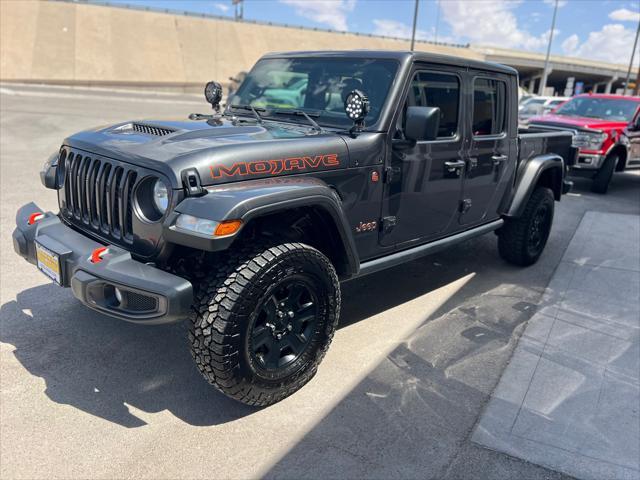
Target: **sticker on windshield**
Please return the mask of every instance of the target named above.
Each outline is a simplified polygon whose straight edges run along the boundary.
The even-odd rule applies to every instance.
[[[313,170],[325,167],[332,168],[339,167],[340,163],[337,154],[327,154],[311,157],[298,157],[282,159],[242,162],[235,162],[231,166],[219,165],[210,166],[210,171],[212,179],[219,179],[225,177],[231,177],[251,175],[277,175],[286,172]]]

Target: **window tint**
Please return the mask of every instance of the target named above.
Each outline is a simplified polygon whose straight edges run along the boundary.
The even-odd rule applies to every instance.
[[[407,106],[419,106],[440,107],[440,123],[439,127],[438,138],[452,137],[456,134],[458,126],[458,117],[459,95],[460,86],[458,78],[454,75],[424,72],[417,72],[413,78],[407,101]]]
[[[474,94],[473,125],[472,130],[474,135],[478,136],[485,135],[495,135],[504,132],[505,114],[506,86],[504,82],[488,79],[478,78],[474,80]]]

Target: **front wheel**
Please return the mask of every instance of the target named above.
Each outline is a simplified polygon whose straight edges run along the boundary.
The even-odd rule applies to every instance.
[[[554,210],[554,196],[550,189],[542,187],[537,187],[527,202],[524,212],[518,219],[505,219],[505,224],[498,232],[498,247],[500,256],[508,262],[521,266],[528,266],[533,264],[538,260],[546,245],[553,220]]]
[[[298,390],[313,377],[330,344],[338,321],[340,306],[340,287],[336,273],[330,261],[318,250],[300,243],[286,243],[270,247],[246,247],[225,253],[223,265],[211,265],[213,270],[198,287],[190,331],[191,350],[197,366],[205,378],[225,394],[244,403],[255,406],[266,406],[278,402]]]
[[[606,194],[608,190],[618,159],[617,155],[611,155],[606,158],[603,164],[593,178],[591,188],[592,193]]]

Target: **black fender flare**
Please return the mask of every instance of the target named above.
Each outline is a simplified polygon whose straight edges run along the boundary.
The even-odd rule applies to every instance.
[[[348,275],[353,275],[359,272],[359,259],[349,225],[344,213],[341,200],[336,191],[323,181],[315,177],[291,177],[245,181],[208,187],[205,195],[197,197],[188,197],[178,204],[174,210],[168,215],[163,224],[163,234],[168,242],[207,251],[219,251],[227,249],[233,242],[243,228],[253,220],[259,217],[297,207],[313,207],[322,209],[330,217],[339,236],[348,264]],[[221,222],[227,220],[243,220],[242,228],[234,235],[222,237],[213,237],[194,233],[176,228],[175,223],[180,214],[185,214],[200,218]]]
[[[548,176],[548,187],[552,189],[555,199],[559,201],[563,192],[563,186],[565,171],[565,164],[563,158],[559,155],[550,153],[534,157],[529,160],[518,169],[519,173],[518,178],[514,187],[511,203],[504,216],[511,217],[520,217],[531,195],[543,176]]]

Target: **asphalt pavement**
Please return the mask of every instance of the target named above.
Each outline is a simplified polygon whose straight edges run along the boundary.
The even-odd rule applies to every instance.
[[[299,392],[275,406],[257,410],[232,402],[207,384],[196,370],[189,355],[184,324],[144,328],[94,313],[78,303],[68,290],[59,289],[12,251],[11,236],[16,208],[34,199],[43,209],[56,210],[56,193],[41,186],[38,173],[47,156],[57,149],[65,136],[85,128],[131,119],[187,115],[193,111],[208,112],[207,104],[192,96],[125,94],[3,84],[0,89],[0,478],[330,478],[559,479],[567,476],[476,445],[470,438],[527,322],[535,314],[547,286],[585,212],[592,211],[640,214],[640,174],[617,174],[608,196],[591,195],[584,180],[557,206],[555,222],[546,252],[536,265],[522,270],[500,260],[492,233],[444,252],[343,285],[342,323],[316,378]]]

